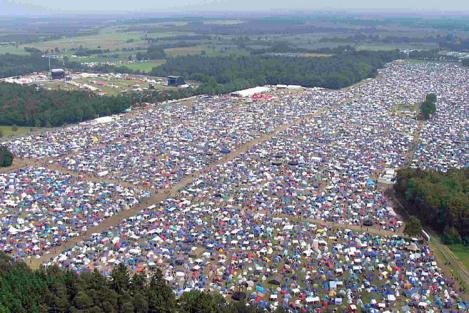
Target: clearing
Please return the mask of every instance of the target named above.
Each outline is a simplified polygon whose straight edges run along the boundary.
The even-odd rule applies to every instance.
[[[469,270],[469,247],[462,244],[454,244],[452,245],[448,245],[449,248],[464,265],[466,268],[467,269]]]
[[[150,61],[132,63],[122,65],[130,69],[142,72],[147,73],[151,72],[154,68],[159,66],[165,63],[167,61],[163,60],[154,60]]]
[[[33,132],[39,128],[29,127],[12,126],[0,125],[0,138],[9,137],[20,136],[28,134]]]

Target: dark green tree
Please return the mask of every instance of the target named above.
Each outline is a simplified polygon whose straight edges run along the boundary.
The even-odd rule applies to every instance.
[[[6,146],[0,146],[0,167],[8,167],[12,165],[14,157],[12,153],[10,152]]]
[[[158,269],[152,276],[150,280],[149,286],[146,294],[148,301],[149,312],[152,313],[168,312],[173,312],[176,307],[176,301],[175,296],[172,290],[167,286],[166,282],[163,277],[162,272]]]
[[[84,310],[85,309],[91,308],[93,305],[93,300],[87,293],[83,291],[79,291],[76,295],[73,300],[73,303],[76,308]]]
[[[406,223],[405,230],[404,228],[404,233],[410,236],[416,236],[420,234],[422,230],[422,227],[421,222],[417,217],[413,216],[411,216]]]
[[[212,294],[199,291],[191,291],[183,294],[179,300],[181,313],[221,313],[227,311],[228,306],[224,298],[219,294]]]
[[[420,117],[425,120],[429,119],[431,115],[433,115],[436,111],[436,107],[437,97],[435,94],[431,93],[427,95],[425,101],[420,104]]]
[[[413,215],[419,218],[422,224],[429,226],[449,240],[458,242],[469,236],[469,192],[467,187],[469,183],[469,169],[450,169],[445,173],[436,171],[406,168],[398,171],[396,182],[394,188],[398,197],[404,205],[405,209],[409,215]]]

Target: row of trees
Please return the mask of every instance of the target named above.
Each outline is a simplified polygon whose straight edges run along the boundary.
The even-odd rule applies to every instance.
[[[75,123],[101,116],[109,115],[122,112],[129,108],[132,103],[130,97],[121,96],[115,97],[101,97],[90,93],[78,91],[66,92],[68,91],[57,91],[39,90],[32,86],[23,86],[15,84],[0,83],[0,125],[10,125],[44,127],[59,126],[70,123]]]
[[[439,41],[439,47],[443,49],[454,51],[469,51],[469,39],[463,38],[453,35],[449,35],[443,39]]]
[[[42,57],[40,54],[34,53],[27,55],[20,55],[10,54],[6,54],[0,55],[0,77],[7,77],[19,75],[26,74],[39,71],[45,71],[49,69],[49,63],[48,59]],[[52,58],[51,62],[51,66],[58,66],[58,61]]]
[[[400,57],[399,52],[361,52],[345,50],[343,52],[328,58],[281,57],[277,56],[215,57],[191,56],[172,58],[164,65],[154,69],[152,74],[160,76],[179,74],[189,79],[201,82],[200,88],[180,91],[156,92],[148,92],[127,96],[99,97],[91,93],[41,90],[31,87],[0,83],[0,124],[26,126],[47,127],[79,122],[101,116],[122,112],[133,104],[140,102],[155,102],[201,94],[218,94],[265,84],[296,84],[310,87],[317,86],[329,88],[340,88],[348,86],[365,78],[374,76],[379,68],[388,62]],[[0,75],[7,76],[48,69],[48,61],[33,51],[29,51],[31,56],[20,56],[8,55],[0,57]],[[14,65],[25,61],[26,68],[16,67],[2,70],[1,64],[11,57]],[[159,58],[165,50],[151,46],[146,53],[148,58]],[[105,72],[122,70],[112,66],[106,65],[93,70]],[[67,62],[69,68],[82,69],[79,64]]]
[[[8,148],[4,146],[0,146],[0,168],[3,167],[8,167],[12,165],[14,157],[12,153],[8,150]]]
[[[444,54],[440,54],[440,50],[436,49],[432,49],[434,50],[415,50],[408,52],[408,58],[411,59],[430,61],[443,62],[457,62],[459,61],[458,57],[451,55]]]
[[[149,277],[144,273],[138,273],[132,276],[123,264],[115,267],[110,276],[106,277],[96,271],[79,274],[53,267],[32,272],[24,263],[15,262],[0,252],[0,312],[5,313],[137,313],[169,313],[173,312],[184,313],[252,313],[257,312],[256,308],[248,307],[242,302],[233,302],[229,303],[219,294],[214,294],[196,291],[185,293],[177,300],[159,270]],[[283,312],[282,308],[277,312]]]
[[[421,103],[419,107],[420,113],[420,118],[426,120],[430,118],[436,111],[436,107],[437,97],[435,94],[431,93],[432,94],[427,94],[426,97],[425,101]]]
[[[451,169],[446,173],[434,171],[426,171],[419,169],[413,169],[407,168],[398,171],[396,184],[394,188],[398,196],[402,201],[407,212],[420,218],[423,223],[443,235],[444,240],[448,243],[462,243],[469,244],[469,169]]]
[[[222,56],[218,57],[190,56],[171,58],[163,65],[153,70],[152,74],[157,76],[176,75],[181,75],[188,79],[202,82],[202,92],[210,94],[228,92],[242,88],[268,84],[294,84],[309,87],[317,86],[336,89],[348,86],[366,78],[375,76],[378,69],[386,63],[401,57],[401,54],[396,51],[382,51],[378,52],[362,51],[351,51],[325,58],[288,57],[276,56]]]
[[[163,47],[158,46],[154,45],[150,45],[152,46],[148,47],[146,52],[145,53],[139,52],[137,52],[136,57],[137,60],[151,60],[164,59],[166,58],[166,54]]]
[[[105,116],[123,112],[131,106],[147,102],[154,103],[175,99],[184,98],[199,94],[200,90],[191,88],[176,90],[178,89],[171,89],[163,91],[155,90],[118,96],[98,96],[94,94],[80,91],[38,90],[31,86],[25,86],[14,84],[0,83],[0,125],[10,125],[44,127],[52,127],[61,126],[65,124],[77,123],[101,116]]]

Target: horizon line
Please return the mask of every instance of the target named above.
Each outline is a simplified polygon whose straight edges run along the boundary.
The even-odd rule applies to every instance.
[[[469,16],[469,8],[463,11],[459,10],[423,9],[417,9],[395,8],[389,9],[361,8],[349,9],[343,8],[339,9],[335,8],[311,9],[307,10],[297,9],[246,10],[217,10],[197,9],[181,11],[176,9],[166,9],[162,10],[154,9],[152,10],[143,8],[136,10],[117,10],[113,11],[97,10],[79,10],[47,9],[41,12],[18,12],[0,13],[0,17],[45,17],[47,16],[54,17],[58,15],[67,16],[79,16],[83,15],[106,16],[119,16],[129,14],[134,15],[147,16],[157,14],[166,14],[170,17],[216,15],[278,15],[276,16],[298,14],[302,16],[327,13],[332,14],[353,15],[371,13],[385,15],[394,15],[396,14],[408,16],[431,15],[433,16],[438,15],[446,16],[450,15],[457,16]]]

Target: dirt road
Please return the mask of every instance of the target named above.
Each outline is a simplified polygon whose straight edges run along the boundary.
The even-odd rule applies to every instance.
[[[127,210],[122,211],[108,218],[96,226],[91,227],[86,231],[77,236],[50,250],[39,259],[35,259],[30,262],[31,267],[35,268],[55,257],[67,249],[69,249],[85,239],[89,238],[92,234],[101,232],[117,225],[126,219],[137,214],[146,208],[151,205],[160,203],[168,198],[175,197],[181,189],[183,189],[218,166],[234,159],[240,155],[245,153],[255,146],[269,140],[279,133],[293,126],[301,123],[320,114],[329,107],[326,107],[300,118],[295,119],[289,123],[283,124],[272,131],[264,134],[242,145],[235,150],[200,170],[183,178],[180,182],[167,189],[162,189],[155,191],[151,197],[143,199],[141,203]],[[59,166],[51,164],[47,162],[41,162],[41,165],[52,169],[70,173],[70,171],[64,169]],[[114,180],[117,185],[121,183]],[[89,177],[93,180],[97,178]]]

